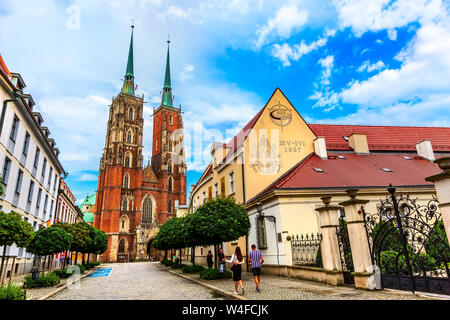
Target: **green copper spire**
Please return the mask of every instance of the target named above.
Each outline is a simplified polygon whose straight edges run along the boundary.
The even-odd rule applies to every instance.
[[[134,95],[135,93],[134,88],[135,90],[134,83],[134,75],[133,54],[133,33],[134,25],[131,26],[132,30],[131,37],[130,46],[127,65],[122,92],[123,93],[130,95]]]
[[[172,94],[171,84],[170,71],[169,47],[170,41],[171,40],[168,40],[168,46],[167,55],[166,68],[164,86],[163,90],[162,105],[167,105],[165,106],[173,107]]]

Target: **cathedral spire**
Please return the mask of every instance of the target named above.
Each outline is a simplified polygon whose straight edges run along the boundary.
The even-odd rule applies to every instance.
[[[125,75],[124,82],[122,89],[122,92],[129,95],[133,95],[135,94],[134,87],[134,74],[133,53],[133,33],[134,25],[131,26],[132,29],[130,45],[128,58],[127,67]]]
[[[171,84],[170,71],[170,65],[169,50],[170,40],[167,41],[168,45],[167,55],[166,66],[165,77],[164,84],[162,101],[162,105],[167,105],[165,106],[173,107],[172,94]]]

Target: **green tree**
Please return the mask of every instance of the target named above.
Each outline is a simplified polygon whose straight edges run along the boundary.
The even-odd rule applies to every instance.
[[[73,240],[70,248],[71,252],[75,252],[76,253],[75,264],[77,264],[77,260],[78,252],[85,252],[86,248],[88,247],[89,241],[89,229],[85,226],[88,224],[84,223],[80,223],[80,222],[72,225],[72,232]]]
[[[60,228],[72,235],[72,240],[74,237],[74,235],[73,224],[71,224],[64,222],[57,222],[50,227],[55,228]],[[70,250],[70,247],[64,251],[64,259],[63,268],[65,268],[66,264],[66,262],[69,250]]]
[[[37,231],[35,236],[28,246],[26,251],[40,256],[44,256],[56,254],[66,250],[70,247],[73,239],[72,235],[61,228],[57,227],[51,227],[49,228],[44,228]]]
[[[426,253],[436,260],[441,263],[445,262],[450,263],[450,249],[447,236],[444,225],[443,220],[439,220],[434,227],[430,233],[428,238],[425,244]]]
[[[207,202],[198,208],[196,212],[191,215],[189,225],[190,227],[189,234],[192,238],[192,242],[196,245],[215,245],[223,242],[227,242],[237,240],[243,236],[248,236],[251,224],[244,207],[236,203],[234,199],[229,197],[219,197]]]
[[[22,219],[22,216],[18,213],[14,212],[6,213],[0,210],[0,246],[3,246],[3,252],[1,265],[0,270],[0,276],[2,275],[6,253],[6,247],[15,244],[19,247],[26,248],[35,235],[32,225],[26,221]]]

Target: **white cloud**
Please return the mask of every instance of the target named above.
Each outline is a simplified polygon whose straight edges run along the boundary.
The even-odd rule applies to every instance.
[[[320,60],[319,59],[319,63],[323,68],[322,73],[322,77],[321,84],[326,86],[330,84],[329,77],[330,79],[332,69],[334,65],[334,56],[330,55]]]
[[[323,37],[307,45],[303,39],[300,44],[289,45],[287,42],[281,45],[275,43],[272,47],[272,51],[271,53],[273,57],[278,58],[282,62],[283,66],[287,66],[291,65],[291,61],[297,61],[303,56],[321,47],[325,46],[328,40],[327,37]]]
[[[95,174],[83,174],[76,180],[81,181],[97,181],[98,176]]]
[[[308,20],[308,12],[305,10],[299,10],[295,4],[290,4],[282,7],[276,12],[274,17],[267,22],[267,24],[260,28],[256,32],[258,37],[255,43],[256,47],[259,48],[265,43],[269,35],[274,32],[280,37],[285,38],[289,37],[293,31],[298,29],[305,25]]]
[[[400,0],[396,1],[386,0],[333,0],[338,11],[339,23],[342,28],[351,27],[354,33],[359,36],[368,31],[378,31],[386,29],[391,30],[408,25],[409,23],[417,21],[424,22],[430,21],[441,15],[442,11],[442,0]]]
[[[391,41],[395,41],[397,38],[397,30],[393,29],[389,29],[388,32],[388,37]]]
[[[193,73],[195,69],[195,66],[190,64],[188,64],[184,66],[180,72],[180,79],[183,83],[186,80],[194,78],[193,77]]]
[[[359,72],[367,71],[369,73],[376,70],[380,70],[384,68],[385,66],[384,62],[380,60],[379,61],[371,65],[369,61],[365,61],[357,70]]]

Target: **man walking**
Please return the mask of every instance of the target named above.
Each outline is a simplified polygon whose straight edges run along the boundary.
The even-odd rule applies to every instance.
[[[252,244],[251,248],[252,250],[249,254],[248,262],[251,263],[252,267],[252,271],[254,278],[254,279],[256,286],[256,292],[260,293],[261,292],[260,287],[260,278],[261,266],[263,262],[264,264],[264,260],[260,251],[256,249],[256,245]]]

